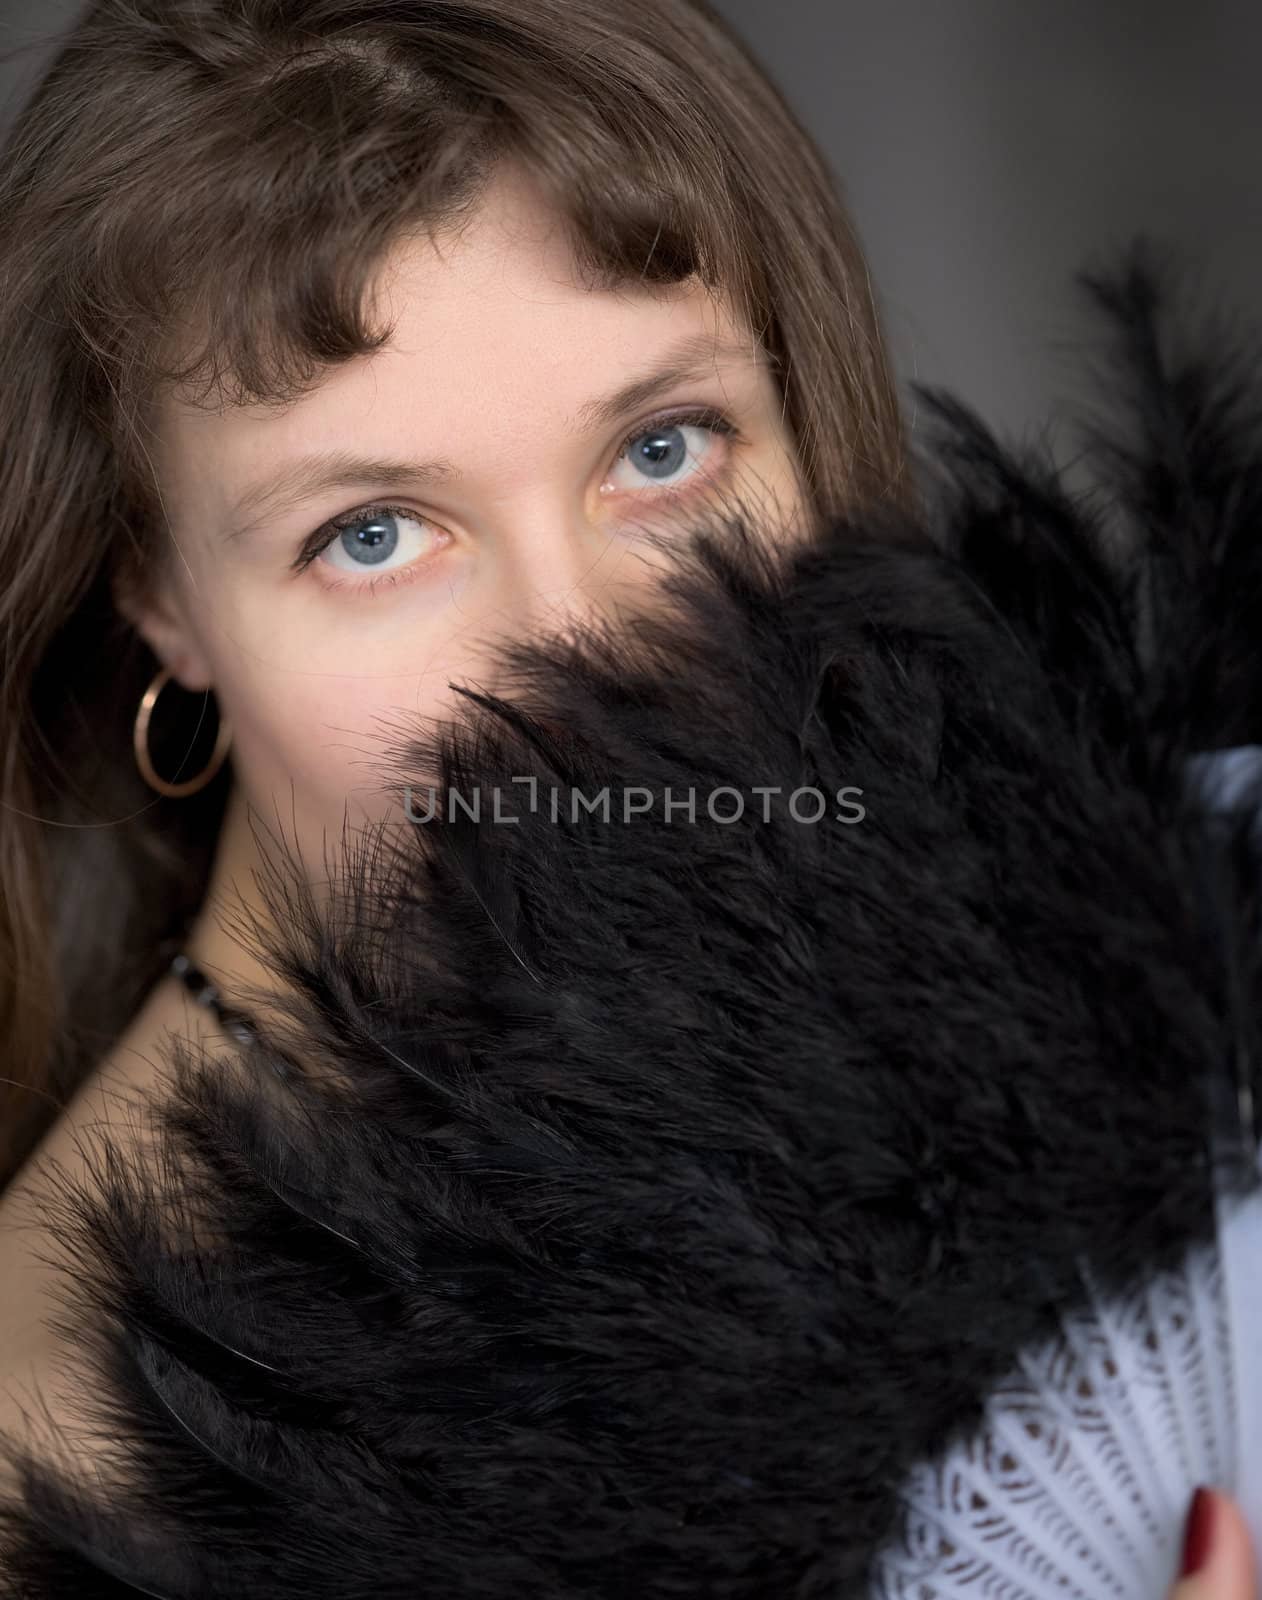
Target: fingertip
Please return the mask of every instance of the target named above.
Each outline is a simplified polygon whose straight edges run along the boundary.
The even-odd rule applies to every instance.
[[[1199,1547],[1200,1563],[1195,1571],[1175,1582],[1170,1592],[1170,1600],[1259,1600],[1253,1541],[1243,1510],[1234,1498],[1218,1490],[1208,1490],[1199,1515],[1200,1527],[1193,1527],[1190,1520],[1193,1508],[1189,1507],[1189,1523],[1185,1530],[1185,1548],[1195,1557]]]

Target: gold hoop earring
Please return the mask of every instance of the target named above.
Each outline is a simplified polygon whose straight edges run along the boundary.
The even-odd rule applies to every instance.
[[[231,729],[228,720],[220,715],[216,744],[209,762],[202,772],[184,782],[172,783],[160,777],[153,766],[148,747],[149,727],[153,708],[162,690],[173,675],[172,669],[168,667],[160,670],[144,693],[135,719],[133,743],[137,765],[146,782],[158,793],[172,797],[183,797],[197,792],[206,786],[218,771],[227,755],[231,742]]]

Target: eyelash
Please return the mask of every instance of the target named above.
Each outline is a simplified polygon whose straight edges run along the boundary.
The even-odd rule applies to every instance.
[[[694,407],[662,414],[638,425],[622,439],[614,459],[619,461],[632,443],[657,429],[672,426],[695,426],[707,428],[719,436],[740,439],[739,431],[727,415],[716,407]],[[371,503],[326,522],[309,537],[292,564],[294,573],[302,573],[345,530],[371,517],[384,515],[416,517],[405,508],[384,503]],[[392,587],[400,581],[401,574],[387,572],[365,580],[352,580],[350,586],[370,593],[380,587]],[[682,498],[692,491],[688,489],[674,491],[667,489],[656,492],[665,498],[675,494]],[[345,585],[340,581],[326,584],[332,590]]]

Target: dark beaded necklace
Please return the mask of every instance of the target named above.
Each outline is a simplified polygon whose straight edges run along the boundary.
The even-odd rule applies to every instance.
[[[199,967],[182,951],[177,951],[170,962],[170,971],[181,980],[195,1002],[210,1009],[226,1032],[242,1043],[248,1042],[257,1036],[257,1027],[246,1012],[226,1005],[217,987]]]

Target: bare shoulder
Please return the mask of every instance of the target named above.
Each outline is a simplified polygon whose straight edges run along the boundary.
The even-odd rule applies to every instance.
[[[163,1046],[172,1033],[196,1034],[199,1025],[191,1002],[176,983],[158,983],[122,1037],[80,1088],[0,1198],[0,1374],[0,1432],[34,1443],[49,1438],[48,1417],[77,1429],[74,1409],[77,1383],[72,1352],[68,1352],[47,1319],[61,1310],[61,1297],[73,1289],[68,1263],[47,1221],[68,1178],[90,1183],[91,1169],[84,1147],[102,1137],[143,1161],[143,1126],[133,1109],[159,1087]]]

